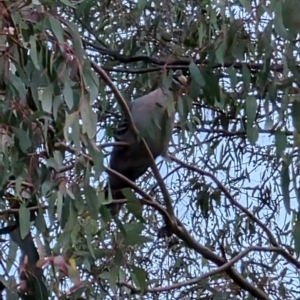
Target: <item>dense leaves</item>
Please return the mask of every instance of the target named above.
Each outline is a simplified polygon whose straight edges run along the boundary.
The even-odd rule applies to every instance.
[[[299,173],[300,146],[299,49],[299,1],[259,1],[241,0],[215,1],[111,0],[10,1],[0,1],[0,98],[0,213],[1,227],[19,224],[21,238],[34,239],[40,258],[34,265],[40,273],[42,265],[49,296],[59,299],[110,299],[114,296],[124,299],[206,299],[295,299],[300,297],[298,276],[300,244],[299,225],[300,216]],[[126,189],[121,215],[112,217],[105,205],[113,201],[110,193],[106,199],[103,190],[109,170],[107,163],[117,125],[124,114],[130,120],[126,103],[160,86],[167,86],[171,75],[176,70],[189,77],[189,92],[178,99],[176,120],[169,158],[156,161],[162,178],[150,170],[138,180],[135,192]],[[39,288],[17,286],[19,266],[29,266],[25,243],[19,248],[24,255],[19,263],[20,253],[16,251],[16,235],[1,235],[1,281],[8,299],[17,299],[30,290],[36,299],[40,299]],[[147,132],[155,125],[155,117]]]

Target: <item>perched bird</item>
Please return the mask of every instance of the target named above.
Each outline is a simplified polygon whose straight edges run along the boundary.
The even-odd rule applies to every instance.
[[[175,104],[169,105],[170,101],[176,102],[180,94],[187,89],[187,78],[182,75],[175,74],[172,78],[170,89],[160,87],[149,93],[138,98],[129,104],[129,108],[135,125],[138,130],[141,137],[145,140],[154,159],[160,156],[167,155],[168,147],[172,134],[175,112]],[[110,157],[110,168],[120,173],[130,180],[134,182],[146,172],[151,163],[151,159],[142,143],[137,138],[128,127],[128,121],[124,118],[120,123],[115,132],[115,141],[120,142],[125,142],[129,146],[115,146]],[[108,181],[112,194],[114,200],[125,198],[120,190],[130,186],[127,183],[113,174],[109,174]],[[115,205],[109,205],[112,212],[115,210]],[[108,194],[106,186],[106,195]]]

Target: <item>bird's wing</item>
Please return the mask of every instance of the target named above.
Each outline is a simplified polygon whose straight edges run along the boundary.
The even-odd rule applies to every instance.
[[[122,137],[128,130],[128,125],[129,123],[126,117],[124,116],[123,116],[120,121],[117,125],[117,126],[114,131],[115,140],[118,141],[120,141]],[[128,105],[129,110],[131,111],[132,107],[132,103],[131,101]]]

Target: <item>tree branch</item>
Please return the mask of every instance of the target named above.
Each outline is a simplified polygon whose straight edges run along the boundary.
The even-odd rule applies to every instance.
[[[212,174],[206,171],[200,169],[194,166],[188,164],[180,160],[174,156],[170,155],[171,160],[175,161],[177,163],[183,167],[198,173],[202,175],[202,176],[206,176],[213,180],[214,182],[217,186],[224,194],[230,202],[231,204],[235,206],[243,212],[254,222],[259,225],[262,229],[267,235],[269,239],[271,244],[275,247],[279,247],[279,245],[275,238],[269,229],[256,217],[248,210],[235,200],[233,197],[223,184]]]
[[[181,282],[176,283],[168,286],[155,288],[148,288],[143,292],[148,293],[156,293],[167,292],[172,290],[181,288],[187,286],[196,284],[200,282],[204,279],[225,271],[233,266],[237,262],[239,261],[250,253],[255,251],[260,252],[275,252],[281,254],[285,252],[282,248],[272,247],[267,247],[251,246],[242,252],[237,255],[232,259],[226,263],[219,267],[215,269],[205,273],[200,276],[187,281]],[[141,293],[141,290],[131,285],[126,282],[121,282],[118,284],[125,286],[130,289],[137,293]]]
[[[82,40],[84,44],[89,46],[98,51],[103,55],[107,55],[114,58],[117,61],[121,63],[127,64],[135,62],[143,62],[148,64],[152,64],[158,66],[165,66],[169,69],[177,69],[181,68],[184,69],[188,69],[189,65],[192,61],[196,64],[200,66],[208,66],[213,69],[220,68],[227,68],[232,67],[236,69],[241,69],[246,66],[250,71],[255,73],[259,71],[264,69],[265,65],[258,63],[249,63],[229,61],[222,63],[211,63],[210,61],[198,59],[199,60],[194,60],[190,58],[184,57],[177,59],[172,60],[168,59],[167,60],[159,59],[147,56],[128,56],[120,54],[119,51],[109,49],[105,47],[95,45],[95,44],[85,40]],[[283,71],[283,64],[272,64],[269,68],[270,71],[279,72]]]

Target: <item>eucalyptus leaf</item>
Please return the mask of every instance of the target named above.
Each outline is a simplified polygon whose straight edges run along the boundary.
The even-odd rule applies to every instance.
[[[293,234],[295,246],[295,251],[297,254],[298,256],[300,253],[300,221],[299,214],[298,212],[298,217],[293,227]]]
[[[29,233],[30,225],[30,213],[28,209],[24,203],[21,203],[19,210],[19,214],[20,230],[20,234],[22,239],[24,239],[27,234]]]
[[[52,108],[53,96],[54,89],[52,84],[50,84],[43,90],[42,99],[42,107],[44,111],[50,113],[52,112]]]
[[[290,182],[289,167],[286,163],[282,165],[280,177],[281,177],[281,186],[283,197],[283,202],[287,213],[290,213],[291,208],[290,207],[290,193],[289,188]]]
[[[98,214],[100,206],[100,202],[99,204],[98,199],[95,189],[89,185],[85,185],[84,190],[84,195],[86,198],[87,205],[87,209],[90,214],[92,218],[96,220],[98,218]]]
[[[204,87],[206,83],[204,78],[196,64],[192,61],[189,66],[189,70],[190,72],[192,77],[195,81],[200,87]]]

